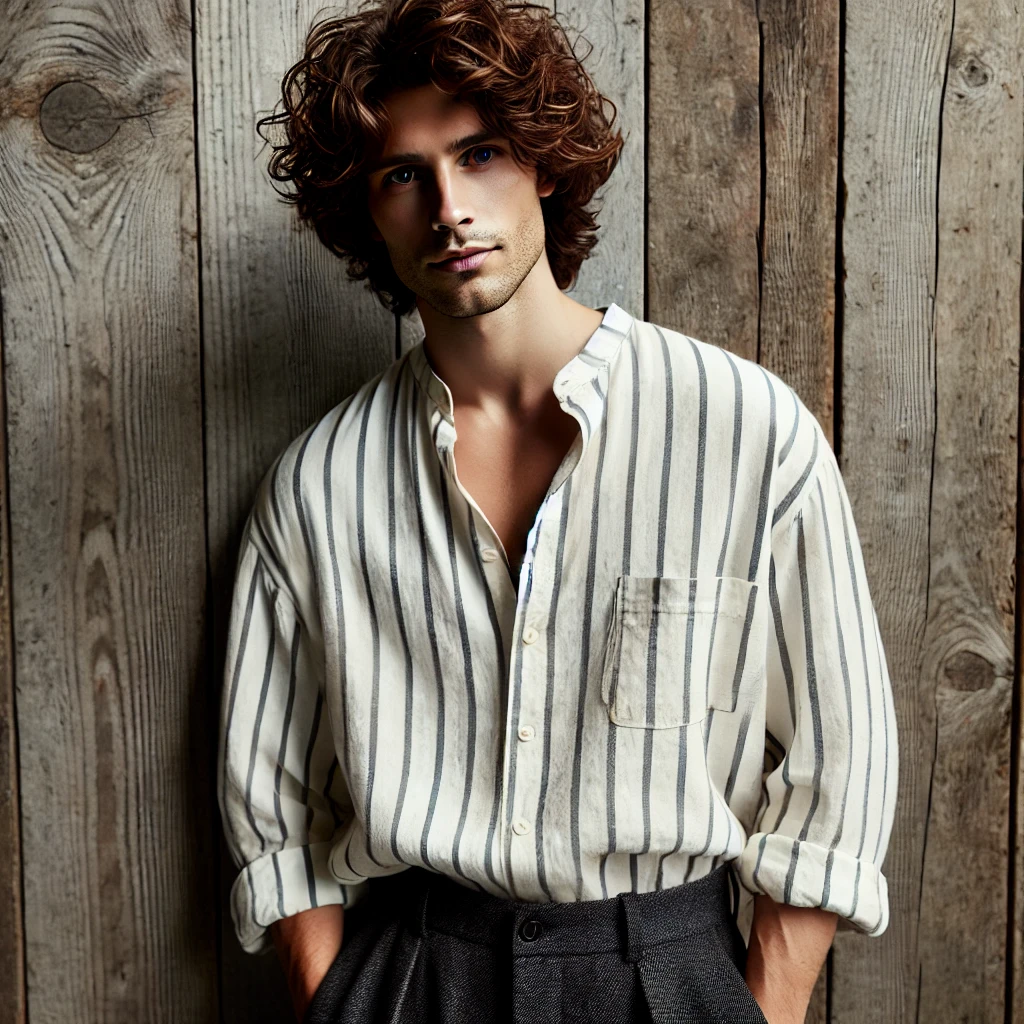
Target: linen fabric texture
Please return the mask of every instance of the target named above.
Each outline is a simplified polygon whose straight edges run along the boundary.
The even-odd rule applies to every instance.
[[[887,883],[881,870],[895,813],[899,745],[891,684],[852,510],[838,464],[819,423],[793,389],[772,372],[725,349],[634,317],[612,302],[600,326],[553,380],[553,393],[580,427],[537,512],[517,582],[498,536],[457,475],[452,394],[431,365],[422,340],[299,435],[268,467],[246,521],[236,567],[220,719],[218,799],[229,850],[238,871],[231,890],[231,915],[241,946],[253,954],[272,948],[268,924],[325,903],[358,906],[373,879],[420,867],[499,898],[542,903],[593,901],[678,887],[728,864],[741,887],[734,918],[747,941],[754,895],[834,912],[868,935],[881,936],[889,922]]]

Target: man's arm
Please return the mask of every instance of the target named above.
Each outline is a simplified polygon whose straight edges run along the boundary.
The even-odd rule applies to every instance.
[[[240,945],[246,952],[260,954],[273,948],[270,923],[316,908],[353,905],[363,895],[365,882],[340,883],[331,869],[330,855],[354,814],[343,771],[337,759],[325,682],[325,657],[316,588],[306,543],[297,525],[299,490],[290,447],[263,478],[240,541],[229,625],[220,714],[217,793],[229,853],[238,872],[231,886],[230,913]],[[314,513],[307,507],[302,514],[310,521]],[[340,942],[340,923],[333,934]]]
[[[341,948],[343,936],[344,909],[341,905],[333,904],[306,910],[273,922],[270,926],[270,932],[287,980],[297,1020],[301,1022],[316,991]]]
[[[772,529],[766,592],[771,627],[767,646],[765,712],[766,746],[762,796],[737,864],[740,883],[755,897],[746,982],[772,1024],[801,1021],[840,915],[865,935],[880,936],[887,928],[889,916],[887,881],[881,869],[892,828],[898,784],[899,751],[893,691],[853,513],[835,456],[818,423],[799,401],[800,418],[791,433],[794,440],[782,465]]]
[[[802,1024],[814,986],[833,940],[837,925],[837,914],[814,907],[799,907],[778,903],[763,894],[754,897],[754,909],[746,967],[746,982],[770,1024]]]

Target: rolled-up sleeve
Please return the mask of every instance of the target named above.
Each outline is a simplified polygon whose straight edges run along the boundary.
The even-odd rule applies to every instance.
[[[277,920],[314,907],[357,902],[363,887],[340,884],[329,870],[329,853],[353,811],[335,752],[323,690],[323,666],[296,603],[270,569],[271,557],[265,557],[254,537],[252,515],[245,528],[239,554],[229,625],[220,720],[218,767],[218,801],[229,852],[239,872],[231,888],[230,909],[237,937],[245,952],[261,953],[273,948],[268,925]]]
[[[894,818],[898,775],[898,745],[892,687],[850,503],[835,457],[822,433],[814,445],[816,456],[788,497],[791,505],[772,530],[768,585],[770,626],[767,659],[766,727],[769,741],[784,753],[778,764],[765,774],[763,794],[754,824],[737,864],[739,879],[747,890],[789,905],[822,908],[840,915],[869,936],[879,936],[887,929],[889,914],[887,883],[881,870]]]

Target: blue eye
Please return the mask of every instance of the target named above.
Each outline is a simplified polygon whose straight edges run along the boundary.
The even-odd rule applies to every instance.
[[[395,170],[386,175],[383,181],[384,186],[395,185],[406,185],[411,183],[411,180],[396,181],[394,176],[402,174],[415,174],[417,169],[410,167],[403,167]],[[492,154],[496,154],[500,151],[494,146],[486,145],[488,146],[479,146],[469,151],[469,154],[474,154],[482,152],[487,152]],[[492,161],[488,159],[477,165],[480,166],[485,166]]]

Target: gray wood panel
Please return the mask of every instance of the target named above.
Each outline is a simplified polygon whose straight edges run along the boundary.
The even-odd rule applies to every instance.
[[[833,420],[834,400],[837,179],[839,116],[839,8],[827,0],[797,0],[791,3],[762,7],[762,128],[764,140],[762,283],[759,325],[759,361],[792,385],[818,419],[830,441],[837,444]]]
[[[390,362],[394,355],[395,319],[362,284],[347,280],[345,263],[330,253],[275,192],[266,169],[271,150],[256,131],[256,120],[280,108],[282,76],[302,55],[306,34],[312,24],[356,9],[356,0],[328,8],[305,2],[286,7],[266,0],[199,3],[196,48],[197,147],[201,221],[203,362],[205,389],[207,516],[211,588],[209,613],[211,694],[219,695],[222,686],[228,610],[240,532],[259,481],[279,451],[308,426]],[[244,953],[237,942],[227,900],[237,872],[227,852],[219,812],[211,824],[218,838],[222,973],[221,1011],[225,1022],[279,1022],[293,1018],[284,977],[273,948],[260,957]],[[264,125],[263,134],[275,142],[282,139],[280,128]]]
[[[858,526],[895,696],[900,750],[899,793],[892,835],[883,870],[889,883],[890,925],[874,945],[850,949],[858,937],[838,934],[832,995],[834,1015],[839,1019],[918,1020],[919,986],[943,984],[919,962],[920,939],[939,922],[923,917],[921,884],[938,723],[934,666],[926,663],[934,607],[930,597],[930,531],[939,529],[932,494],[937,435],[936,376],[933,324],[936,270],[939,139],[945,69],[953,5],[946,1],[895,6],[874,0],[855,0],[846,6],[843,172],[846,200],[842,239],[845,274],[842,321],[841,406],[843,412],[840,463]],[[976,892],[980,905],[994,909],[987,896]],[[951,995],[957,978],[949,977],[944,990]],[[937,569],[945,558],[936,548]]]
[[[202,439],[190,28],[146,2],[131,8],[93,1],[72,14],[31,4],[6,9],[0,89],[0,220],[4,248],[2,292],[13,616],[23,838],[24,925],[29,1017],[35,1022],[212,1020],[216,991],[210,795],[205,769],[209,747],[202,627],[205,580]]]
[[[7,487],[7,474],[5,470],[0,476],[0,851],[0,952],[0,1024],[24,1024],[26,1010],[21,849],[16,715],[14,685],[10,558],[10,510]],[[0,434],[0,467],[7,467],[6,431]],[[0,309],[7,293],[2,267],[0,262]],[[6,422],[6,401],[0,387],[0,422]],[[3,339],[3,321],[0,317],[0,343]]]
[[[758,69],[759,33],[754,0],[722,0],[693,4],[667,0],[650,0],[648,127],[648,246],[647,255],[648,319],[752,359],[757,358],[758,291],[758,237],[760,210],[760,163]]]
[[[621,130],[624,140],[619,162],[605,186],[599,190],[592,206],[598,210],[598,243],[582,265],[576,284],[566,292],[577,301],[596,309],[614,302],[641,319],[645,312],[644,275],[644,217],[646,182],[644,155],[646,120],[644,89],[644,43],[646,20],[644,0],[556,0],[552,8],[567,31],[567,37],[599,90],[616,104],[617,111],[613,129]]]
[[[1018,398],[1021,333],[1021,198],[1024,191],[1024,17],[1015,0],[958,0],[954,9],[939,119],[937,257],[933,333],[936,395],[926,623],[923,639],[922,673],[929,689],[920,693],[932,703],[929,742],[933,747],[921,882],[920,928],[917,939],[920,980],[919,1020],[1003,1022],[1006,1006],[1011,720],[1016,665],[1014,656]],[[877,974],[883,949],[849,980],[862,984]],[[847,1005],[863,1006],[863,992],[849,993]],[[862,396],[851,396],[859,412],[866,411]],[[929,764],[918,761],[913,768],[923,774]]]

